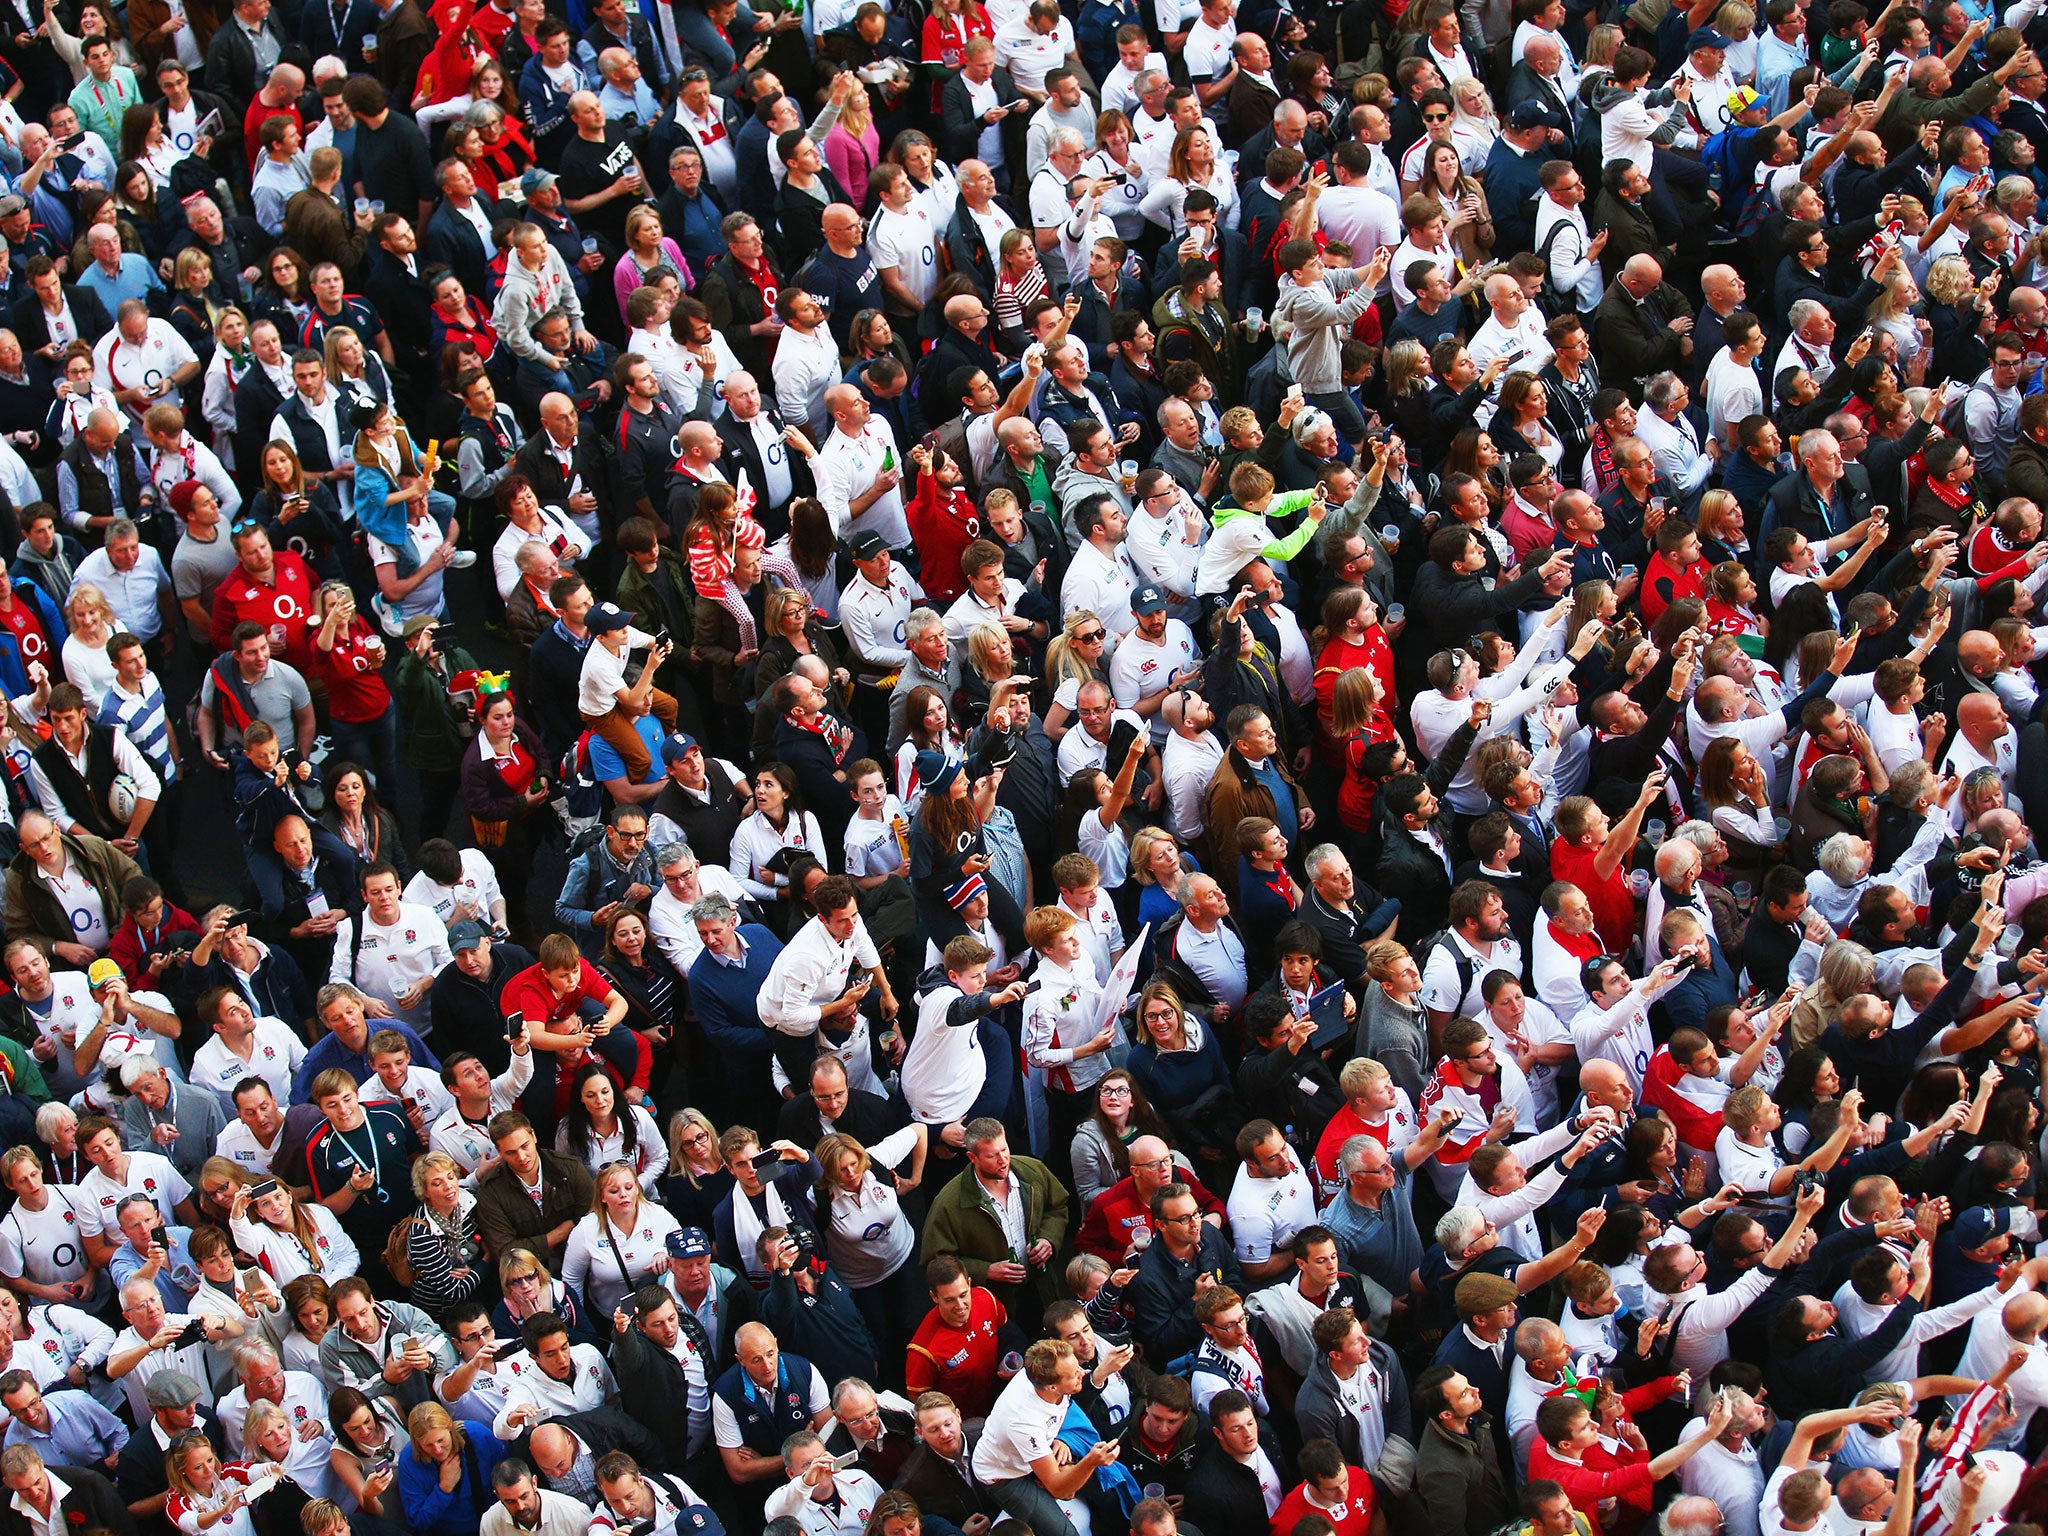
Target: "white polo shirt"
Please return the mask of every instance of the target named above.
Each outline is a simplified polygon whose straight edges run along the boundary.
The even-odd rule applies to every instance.
[[[234,1110],[232,1090],[245,1077],[255,1075],[267,1081],[279,1105],[288,1105],[293,1078],[307,1051],[298,1034],[273,1016],[258,1016],[256,1022],[248,1061],[233,1052],[219,1035],[211,1035],[195,1054],[188,1078],[192,1085],[209,1089],[221,1098],[232,1116]]]

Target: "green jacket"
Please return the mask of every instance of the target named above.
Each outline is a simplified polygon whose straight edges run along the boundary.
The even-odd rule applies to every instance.
[[[407,760],[416,771],[457,773],[469,738],[460,733],[457,709],[449,695],[445,681],[408,649],[400,658],[395,691],[400,717],[405,723],[404,735]],[[443,657],[450,676],[479,665],[465,650],[453,648]]]
[[[1986,75],[1961,92],[1942,97],[1930,97],[1909,85],[1895,95],[1876,129],[1888,150],[1897,154],[1910,144],[1921,125],[1928,121],[1961,122],[1982,114],[1998,99],[2004,83],[1993,75]]]
[[[50,1101],[51,1096],[39,1065],[22,1046],[6,1036],[0,1036],[0,1060],[3,1060],[11,1091],[22,1095],[38,1107]]]
[[[928,1210],[922,1248],[922,1262],[944,1254],[957,1258],[973,1284],[987,1286],[988,1265],[1009,1260],[1012,1255],[998,1211],[981,1186],[971,1164],[935,1195]],[[1048,1241],[1056,1251],[1062,1247],[1069,1223],[1069,1193],[1044,1163],[1026,1156],[1012,1156],[1011,1171],[1023,1186],[1025,1228],[1031,1242]],[[1033,1271],[1030,1283],[1046,1306],[1057,1298],[1056,1268],[1050,1264]]]
[[[658,685],[672,694],[684,683],[683,669],[688,660],[695,629],[696,594],[685,561],[669,549],[658,546],[658,559],[668,578],[675,601],[665,601],[645,574],[628,558],[616,587],[615,600],[618,606],[637,615],[636,627],[650,634],[666,624],[679,646],[657,674]]]
[[[4,926],[9,939],[26,937],[40,940],[46,949],[55,941],[74,942],[74,932],[69,915],[37,871],[33,858],[24,850],[9,864],[5,883]],[[142,871],[130,857],[101,838],[89,834],[65,832],[59,835],[70,864],[86,873],[103,905],[107,929],[110,935],[122,920],[121,890],[129,880],[139,877]]]

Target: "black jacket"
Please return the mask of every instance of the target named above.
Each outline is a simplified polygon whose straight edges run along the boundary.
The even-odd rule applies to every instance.
[[[1204,1451],[1188,1480],[1185,1497],[1190,1508],[1200,1511],[1208,1529],[1230,1532],[1257,1532],[1265,1518],[1265,1503],[1257,1475],[1212,1443]],[[1284,1454],[1269,1424],[1259,1422],[1261,1448],[1272,1462],[1283,1489],[1293,1482]]]
[[[433,212],[421,237],[421,255],[424,259],[449,266],[462,282],[466,291],[481,296],[490,291],[491,276],[489,262],[496,252],[488,249],[471,224],[444,200]],[[500,205],[479,191],[474,197],[489,226],[496,224]]]
[[[443,1053],[461,1048],[478,1056],[494,1076],[508,1069],[511,1054],[505,1036],[505,1015],[498,1002],[508,981],[535,962],[530,952],[506,939],[492,941],[489,974],[483,979],[472,978],[451,961],[436,977],[428,995],[430,1024]]]
[[[99,297],[92,289],[66,284],[62,291],[80,336],[88,341],[95,341],[112,329],[113,323]],[[34,353],[51,340],[41,302],[31,291],[13,306],[14,328],[25,353]]]
[[[942,124],[940,130],[940,157],[953,164],[976,158],[979,136],[985,125],[973,110],[972,99],[964,75],[957,74],[946,82],[941,92]],[[1007,69],[997,65],[991,76],[998,103],[1006,106],[1022,98]],[[1012,137],[1022,146],[1025,114],[1014,112],[1000,125],[1004,136],[1006,155]],[[984,291],[992,291],[991,283],[984,285]]]
[[[136,1536],[136,1523],[114,1485],[103,1473],[95,1469],[50,1465],[45,1470],[70,1490],[60,1502],[66,1530],[110,1531],[119,1536]],[[26,1518],[13,1509],[11,1498],[0,1510],[0,1536],[33,1536],[33,1529]]]

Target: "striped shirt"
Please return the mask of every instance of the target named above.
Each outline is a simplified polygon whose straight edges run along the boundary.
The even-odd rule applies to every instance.
[[[141,694],[129,694],[117,683],[110,687],[102,702],[103,720],[126,730],[130,740],[157,773],[166,787],[177,781],[178,769],[170,751],[165,694],[153,672],[145,672]]]

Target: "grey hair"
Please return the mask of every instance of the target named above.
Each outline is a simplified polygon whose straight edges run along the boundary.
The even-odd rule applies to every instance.
[[[780,1455],[786,1470],[797,1451],[810,1446],[824,1447],[820,1436],[813,1431],[806,1429],[794,1433],[784,1440],[780,1449]]]
[[[238,1375],[246,1376],[251,1368],[267,1361],[273,1364],[281,1364],[281,1358],[276,1350],[266,1339],[254,1339],[238,1344],[231,1352],[231,1360]]]
[[[1534,1359],[1563,1336],[1561,1328],[1554,1322],[1540,1317],[1532,1317],[1522,1321],[1515,1330],[1514,1347],[1516,1355],[1525,1362]]]
[[[1486,1220],[1476,1208],[1469,1206],[1452,1206],[1436,1223],[1434,1237],[1448,1255],[1462,1253],[1484,1230]]]
[[[1866,946],[1849,940],[1834,939],[1824,948],[1818,967],[1818,978],[1837,999],[1846,999],[1867,989],[1875,972],[1875,957]]]
[[[1341,1146],[1338,1157],[1338,1166],[1341,1174],[1347,1181],[1355,1174],[1365,1169],[1368,1148],[1377,1148],[1384,1152],[1384,1146],[1374,1137],[1362,1133],[1347,1139]]]
[[[1816,855],[1816,862],[1822,871],[1838,884],[1846,887],[1861,879],[1867,871],[1863,865],[1863,856],[1855,846],[1865,840],[1855,834],[1844,832],[1832,835],[1822,844]],[[1802,448],[1807,439],[1802,437]]]
[[[127,1057],[120,1066],[120,1079],[124,1088],[134,1089],[143,1079],[164,1070],[153,1056],[138,1054]]]
[[[1801,435],[1798,445],[1798,456],[1802,466],[1808,465],[1821,450],[1829,448],[1839,450],[1839,442],[1833,434],[1823,429],[1810,429]]]
[[[905,622],[905,640],[919,639],[933,631],[943,628],[944,620],[942,615],[932,608],[920,607],[912,609]]]
[[[1999,179],[1994,188],[1993,197],[1994,203],[2001,208],[2022,197],[2034,187],[2029,177],[2014,174],[2005,176]]]
[[[1700,851],[1702,858],[1713,849],[1720,837],[1719,832],[1708,822],[1695,818],[1682,823],[1671,832],[1671,839],[1684,841],[1691,844]]]
[[[1167,83],[1168,77],[1164,71],[1157,69],[1146,69],[1141,71],[1134,77],[1131,88],[1133,95],[1142,96]]]
[[[1810,321],[1828,312],[1826,306],[1817,300],[1803,299],[1793,303],[1788,312],[1788,318],[1791,328],[1796,331],[1801,329]],[[2025,178],[2013,178],[2023,181]]]
[[[857,1392],[867,1394],[871,1399],[876,1396],[874,1389],[865,1381],[858,1377],[850,1376],[843,1379],[832,1388],[830,1398],[831,1407],[836,1411],[841,1405],[845,1398]]]
[[[1312,883],[1318,879],[1325,865],[1342,852],[1335,844],[1328,842],[1314,846],[1305,857],[1303,863],[1304,870]]]
[[[1651,377],[1645,387],[1646,404],[1660,411],[1670,406],[1684,390],[1685,386],[1675,373],[1667,370]]]
[[[537,539],[529,539],[518,546],[515,552],[515,565],[522,574],[528,573],[544,558],[551,552],[547,544]]]
[[[1070,151],[1083,152],[1086,148],[1086,141],[1078,130],[1068,128],[1056,129],[1050,136],[1047,147],[1049,155]]]
[[[692,907],[690,915],[694,921],[737,921],[738,914],[730,900],[724,895],[714,894],[703,897]]]
[[[124,539],[131,536],[139,536],[139,527],[133,520],[125,517],[116,517],[110,523],[105,532],[105,541],[110,542],[116,539]]]
[[[1690,841],[1668,840],[1658,849],[1654,860],[1655,872],[1661,879],[1677,873],[1682,869],[1704,862],[1699,850]]]
[[[679,840],[665,844],[655,852],[656,867],[663,870],[686,866],[694,867],[698,862],[695,854],[686,841]]]
[[[155,1198],[145,1194],[131,1194],[121,1199],[118,1203],[116,1209],[116,1218],[118,1223],[121,1213],[133,1205],[140,1204],[147,1206],[153,1210],[157,1209]]]
[[[1183,871],[1175,889],[1175,899],[1178,906],[1184,910],[1190,909],[1195,903],[1194,883],[1201,876],[1191,871]]]

